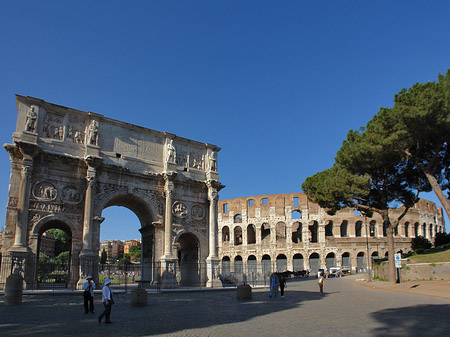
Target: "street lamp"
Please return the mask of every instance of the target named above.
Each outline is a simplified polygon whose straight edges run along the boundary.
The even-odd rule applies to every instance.
[[[367,255],[368,267],[368,281],[371,281],[371,276],[370,259],[369,241],[368,238],[369,234],[368,230],[367,221],[367,217],[368,216],[364,215],[365,220],[366,236]]]

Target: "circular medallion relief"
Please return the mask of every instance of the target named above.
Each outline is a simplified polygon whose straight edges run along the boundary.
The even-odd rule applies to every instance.
[[[173,205],[172,210],[173,214],[178,217],[183,218],[187,216],[187,208],[185,204],[181,202],[175,202]]]
[[[194,204],[191,209],[191,214],[193,219],[200,220],[204,219],[205,215],[205,209],[202,205],[198,204]]]
[[[73,185],[70,185],[63,188],[62,193],[62,200],[67,203],[72,204],[76,204],[80,203],[82,199],[81,194],[81,193],[78,187]]]
[[[57,195],[57,189],[51,183],[47,182],[40,182],[36,183],[33,189],[33,195],[36,199],[44,201],[51,201],[56,199]]]

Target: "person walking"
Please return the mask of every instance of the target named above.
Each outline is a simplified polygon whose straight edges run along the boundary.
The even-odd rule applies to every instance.
[[[320,292],[323,296],[324,277],[323,274],[324,273],[320,272],[318,278],[318,283]]]
[[[104,285],[102,291],[102,301],[104,305],[104,311],[98,318],[98,322],[101,323],[103,317],[105,317],[105,323],[110,324],[108,323],[112,323],[110,319],[111,310],[113,303],[114,305],[114,300],[113,293],[110,287],[112,281],[108,278],[107,277],[104,281]]]
[[[283,274],[282,273],[278,279],[279,286],[280,288],[280,292],[281,298],[284,298],[284,290],[286,286],[286,280]]]
[[[87,280],[84,284],[82,288],[85,291],[83,292],[84,302],[85,314],[92,313],[94,313],[94,291],[96,288],[95,284],[93,280],[92,276],[88,276],[86,280]]]
[[[278,281],[276,273],[272,273],[270,279],[270,299],[272,296],[276,297],[278,285]]]

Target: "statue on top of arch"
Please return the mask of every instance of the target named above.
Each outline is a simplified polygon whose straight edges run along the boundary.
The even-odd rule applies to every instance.
[[[29,132],[35,132],[36,123],[38,115],[37,111],[36,110],[37,107],[33,105],[31,105],[27,113],[27,116],[25,130]]]
[[[88,128],[88,144],[91,145],[99,145],[97,144],[98,138],[98,123],[96,120],[92,120]]]
[[[167,151],[166,162],[171,163],[176,163],[176,151],[174,146],[173,145],[173,140],[170,140],[169,144],[168,142],[167,145]]]

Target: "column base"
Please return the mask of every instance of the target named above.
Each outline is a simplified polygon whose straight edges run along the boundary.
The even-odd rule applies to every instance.
[[[220,259],[216,257],[211,257],[213,258],[208,257],[206,260],[207,274],[207,278],[206,287],[211,288],[220,288],[222,287],[222,283],[219,277],[220,273]]]
[[[164,289],[172,288],[176,288],[177,286],[176,275],[176,262],[177,262],[175,258],[171,256],[164,256],[161,260],[161,269],[162,273],[161,280],[161,288],[166,288]]]
[[[95,284],[97,285],[99,284],[98,273],[98,257],[91,251],[85,251],[87,250],[81,252],[79,256],[80,260],[80,266],[79,264],[80,272],[79,274],[80,276],[79,280],[76,283],[76,288],[81,290],[84,283],[85,283],[88,276],[92,276]]]

